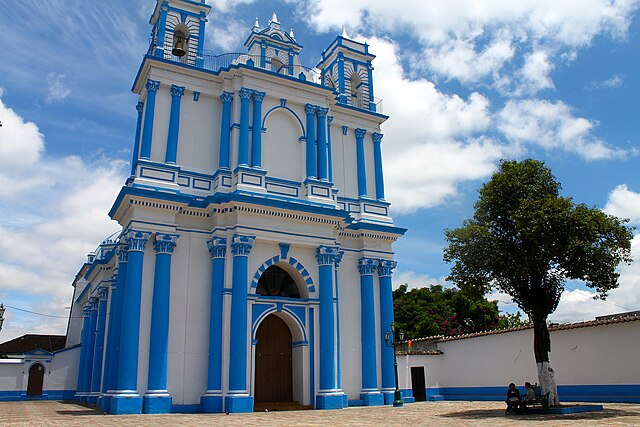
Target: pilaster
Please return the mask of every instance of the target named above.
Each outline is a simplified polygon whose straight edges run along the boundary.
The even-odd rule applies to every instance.
[[[381,344],[385,342],[385,335],[387,331],[393,335],[390,326],[394,321],[394,313],[392,287],[392,274],[397,265],[396,261],[381,259],[378,264],[378,273],[380,289],[380,327],[379,336]],[[385,404],[392,404],[394,399],[395,382],[394,359],[393,348],[387,345],[381,345],[381,381]]]
[[[224,169],[229,169],[230,138],[231,120],[231,105],[233,98],[233,93],[227,92],[223,92],[220,96],[222,103],[222,112],[220,132],[219,168]]]
[[[101,383],[103,362],[105,330],[106,322],[108,288],[105,286],[99,286],[96,291],[96,295],[98,303],[96,323],[96,329],[92,370],[92,374],[90,392],[87,399],[88,403],[96,404],[101,390]]]
[[[131,167],[131,175],[135,177],[137,162],[140,154],[140,137],[142,132],[141,125],[142,127],[142,122],[144,106],[144,102],[138,102],[136,106],[137,116],[137,120],[135,138],[132,156]]]
[[[148,160],[150,159],[153,134],[156,93],[160,85],[160,81],[148,80],[145,86],[147,93],[146,105],[142,138],[140,153],[140,158]]]
[[[367,406],[378,406],[384,403],[383,397],[378,386],[377,375],[377,353],[375,323],[376,318],[375,313],[374,284],[374,274],[378,265],[378,259],[363,257],[359,259],[358,266],[360,274],[361,294],[361,315],[362,365],[362,385],[361,398]]]
[[[251,164],[252,168],[260,169],[262,165],[262,143],[261,145],[262,137],[262,103],[266,92],[253,91],[253,117],[252,136],[251,159]]]
[[[322,181],[328,181],[328,176],[327,135],[327,117],[328,109],[324,108],[318,107],[317,111],[318,137],[317,149],[318,153],[318,179]]]
[[[375,132],[371,134],[372,136],[374,155],[374,168],[375,174],[376,194],[376,198],[381,201],[385,199],[384,187],[383,170],[382,162],[381,143],[383,135],[379,133]]]
[[[357,167],[358,191],[359,197],[367,197],[366,167],[365,156],[364,137],[366,133],[365,129],[358,128],[355,129],[356,145]]]
[[[171,88],[171,94],[172,98],[170,116],[166,152],[165,163],[172,164],[176,164],[177,159],[177,155],[180,121],[181,99],[184,94],[185,88],[180,86],[172,85]]]

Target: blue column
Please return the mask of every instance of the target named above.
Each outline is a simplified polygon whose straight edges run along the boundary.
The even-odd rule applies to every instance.
[[[172,99],[169,124],[167,144],[166,150],[165,163],[176,164],[179,132],[181,99],[184,94],[185,88],[180,86],[172,85],[171,90]]]
[[[369,96],[369,110],[375,112],[376,110],[374,95],[373,86],[373,72],[372,74],[373,68],[371,64],[371,61],[367,61],[368,80]]]
[[[129,230],[125,236],[129,244],[128,253],[128,261],[126,281],[122,311],[118,373],[118,390],[111,400],[111,412],[115,414],[138,414],[142,412],[142,398],[137,392],[138,359],[140,318],[141,296],[143,272],[144,248],[151,234],[145,231]]]
[[[231,246],[233,257],[232,290],[230,342],[229,375],[229,384],[228,393],[225,399],[225,412],[253,412],[253,397],[247,392],[247,348],[249,344],[247,337],[247,314],[248,256],[254,244],[255,237],[239,235],[233,235]]]
[[[390,324],[394,321],[394,310],[392,290],[392,274],[397,264],[394,260],[379,260],[378,268],[378,272],[380,288],[380,330],[379,337],[381,343],[385,343],[385,334],[387,331],[393,335]],[[381,345],[382,390],[384,397],[385,404],[393,404],[395,385],[394,360],[393,348],[386,345]]]
[[[95,351],[96,333],[97,314],[98,306],[98,299],[93,297],[90,300],[90,306],[89,315],[90,315],[87,345],[85,372],[83,379],[83,387],[84,394],[81,398],[81,401],[86,402],[88,401],[88,397],[91,391],[91,384],[93,373],[93,360]]]
[[[306,104],[305,107],[307,132],[306,130],[306,173],[307,179],[316,179],[317,175],[316,169],[317,163],[316,159],[315,122],[315,113],[318,107],[310,104]]]
[[[319,363],[320,369],[319,390],[316,399],[316,409],[342,409],[344,404],[343,393],[338,390],[336,381],[337,375],[335,341],[336,337],[333,281],[335,260],[339,252],[337,247],[331,246],[321,246],[316,249],[316,257],[319,268],[319,297],[320,301],[319,314],[320,359]]]
[[[262,103],[266,92],[253,91],[253,117],[252,136],[251,159],[251,166],[254,168],[261,168],[261,159],[262,147],[261,143],[262,139]]]
[[[338,101],[340,103],[347,104],[346,88],[345,79],[344,56],[342,52],[338,52],[338,88],[339,92]]]
[[[231,105],[233,98],[233,93],[223,92],[220,96],[222,103],[222,110],[221,125],[220,140],[219,163],[219,168],[224,169],[229,169],[229,156],[231,119]]]
[[[336,312],[336,325],[337,367],[337,373],[336,377],[338,391],[342,389],[341,384],[341,342],[340,323],[339,300],[340,302],[339,293],[339,289],[340,287],[338,270],[344,255],[344,251],[339,250],[337,254],[334,262],[335,268],[335,290]],[[348,407],[348,401],[344,403],[344,407]]]
[[[239,141],[238,166],[239,165],[249,166],[249,121],[250,99],[252,94],[251,90],[242,87],[239,93],[241,100],[240,124]]]
[[[362,362],[362,388],[361,397],[367,406],[375,406],[384,404],[383,397],[378,388],[377,375],[377,352],[375,322],[376,318],[375,313],[374,286],[374,273],[378,264],[378,260],[370,258],[363,257],[359,259],[358,266],[360,274],[361,294],[361,320]]]
[[[367,197],[366,167],[365,162],[365,158],[364,137],[366,133],[365,129],[359,128],[355,129],[356,143],[357,167],[358,189],[358,193],[359,197]]]
[[[136,167],[139,156],[140,148],[140,141],[142,121],[142,115],[143,111],[144,103],[138,102],[136,106],[136,109],[138,113],[134,145],[133,149],[131,165],[131,175],[134,176],[135,174]]]
[[[327,121],[326,117],[328,112],[328,108],[317,108],[318,141],[317,145],[318,157],[318,179],[324,181],[328,181],[328,164],[327,141]]]
[[[217,413],[222,412],[222,382],[221,378],[222,366],[222,339],[223,317],[223,298],[225,261],[227,240],[224,238],[215,237],[207,242],[208,248],[212,258],[211,300],[210,311],[209,350],[207,390],[206,394],[201,397],[201,406],[204,413]]]
[[[90,393],[87,399],[88,403],[96,404],[101,390],[102,369],[103,365],[104,344],[107,308],[107,303],[108,289],[105,285],[98,288],[98,300],[97,321],[93,360],[92,367],[92,373]]]
[[[328,168],[329,182],[333,182],[333,176],[332,153],[332,146],[330,126],[334,118],[333,116],[327,116],[327,137],[328,145],[327,149],[328,153],[327,158],[328,164]]]
[[[381,143],[383,135],[379,133],[376,132],[372,133],[372,137],[374,153],[374,167],[375,173],[376,195],[377,200],[384,200],[385,196],[384,192],[384,188],[383,171],[382,164]]]
[[[165,40],[166,22],[167,12],[168,8],[164,5],[161,9],[159,22],[158,25],[158,45],[154,53],[156,57],[164,58],[164,46]]]
[[[149,360],[147,390],[143,399],[143,413],[169,413],[171,409],[172,398],[167,389],[167,369],[170,299],[171,256],[179,236],[175,234],[156,233],[154,247],[156,252],[150,333]]]
[[[203,67],[204,63],[204,50],[205,28],[207,20],[205,12],[200,11],[200,22],[198,38],[197,55],[195,66],[199,67]]]
[[[90,316],[90,305],[85,305],[83,308],[83,326],[81,336],[81,347],[77,381],[75,399],[81,401],[84,395],[85,397],[88,390],[84,390],[85,378],[87,374],[87,355],[89,344]]]
[[[156,94],[160,84],[160,81],[148,80],[145,86],[147,93],[146,107],[144,119],[143,132],[140,153],[140,158],[146,159],[150,159],[153,130]]]
[[[110,284],[111,291],[108,300],[108,317],[106,339],[106,349],[103,362],[104,370],[101,386],[101,394],[98,400],[98,404],[104,412],[108,412],[109,410],[111,383],[112,365],[114,358],[114,328],[116,304],[117,275],[114,274],[111,279]]]

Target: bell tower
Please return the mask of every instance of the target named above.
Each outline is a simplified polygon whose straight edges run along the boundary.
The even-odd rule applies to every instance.
[[[158,0],[149,22],[153,27],[151,35],[152,39],[149,54],[153,56],[196,66],[202,66],[203,61],[204,37],[206,18],[211,9],[209,5],[205,4],[205,0]]]
[[[344,27],[341,33],[322,54],[322,58],[317,67],[321,72],[323,85],[334,89],[337,94],[338,103],[375,112],[376,106],[373,93],[372,60],[376,57],[368,51],[368,43],[360,43],[349,38]]]

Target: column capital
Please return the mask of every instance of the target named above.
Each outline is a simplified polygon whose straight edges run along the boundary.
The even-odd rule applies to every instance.
[[[377,259],[365,257],[361,257],[358,261],[358,268],[361,275],[373,275],[375,271],[379,261]]]
[[[136,109],[139,114],[142,114],[144,106],[144,103],[142,102],[138,102],[136,106]]]
[[[266,92],[255,91],[254,89],[253,94],[254,103],[255,102],[262,102],[266,94]]]
[[[318,117],[326,117],[328,113],[328,108],[318,107],[317,108],[317,113]]]
[[[353,131],[355,132],[356,139],[363,139],[366,133],[366,129],[361,128],[357,128]]]
[[[132,230],[128,230],[125,235],[126,239],[129,244],[128,252],[132,252],[136,251],[140,252],[144,252],[144,247],[148,240],[151,236],[151,233],[146,231]]]
[[[397,266],[397,262],[393,260],[381,259],[380,258],[378,265],[378,273],[379,277],[391,277],[393,273],[393,271],[396,267]]]
[[[115,252],[118,258],[118,263],[126,263],[128,260],[128,244],[125,244],[121,243],[115,247]]]
[[[112,291],[116,289],[117,285],[117,273],[116,273],[112,275],[109,281],[110,283],[110,287],[112,290]]]
[[[249,89],[243,87],[243,88],[240,89],[239,94],[240,98],[243,99],[250,99],[253,92],[253,90]]]
[[[334,116],[327,116],[327,125],[331,125],[331,124],[333,121],[334,120]]]
[[[174,85],[172,85],[171,88],[171,93],[172,97],[181,97],[184,95],[185,87]]]
[[[226,252],[227,238],[213,237],[211,240],[207,241],[207,246],[212,258],[225,258]]]
[[[372,139],[374,143],[381,143],[383,136],[383,134],[377,132],[373,132],[372,135]]]
[[[252,248],[255,241],[255,236],[251,236],[239,235],[237,234],[233,236],[231,246],[233,256],[248,256]]]
[[[313,114],[317,111],[319,107],[315,105],[311,104],[305,104],[305,113],[308,115]]]
[[[338,250],[338,252],[335,258],[334,264],[336,269],[338,269],[339,268],[343,258],[345,252],[342,250]]]
[[[146,83],[145,86],[145,90],[146,88],[147,92],[155,92],[159,89],[160,83],[160,81],[157,81],[149,79]]]
[[[154,246],[156,253],[161,254],[171,254],[173,251],[179,237],[179,235],[175,234],[156,233],[155,236]]]
[[[319,266],[334,265],[336,258],[340,252],[338,246],[329,246],[321,245],[316,250],[316,258]]]
[[[220,99],[221,99],[223,103],[231,103],[233,99],[235,93],[223,91],[221,95],[220,94]]]
[[[100,301],[106,301],[106,300],[108,296],[108,290],[109,290],[108,286],[100,286],[97,288],[97,292],[99,300]],[[110,285],[112,281],[110,279]]]

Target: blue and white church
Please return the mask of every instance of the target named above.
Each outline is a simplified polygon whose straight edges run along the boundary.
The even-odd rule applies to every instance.
[[[293,32],[284,32],[275,14],[264,28],[257,21],[245,42],[246,53],[213,55],[204,50],[205,27],[211,7],[202,0],[158,0],[151,17],[152,41],[133,83],[133,92],[139,96],[131,173],[108,214],[122,226],[122,231],[104,241],[76,275],[67,346],[78,354],[68,373],[76,382],[74,398],[99,405],[112,414],[187,412],[245,412],[280,404],[335,410],[352,405],[391,405],[395,384],[392,348],[385,345],[385,335],[393,321],[392,276],[396,263],[391,245],[407,230],[394,226],[385,197],[380,125],[388,118],[379,112],[373,90],[373,56],[368,45],[352,40],[344,32],[327,47],[315,69],[301,65],[299,55],[302,49]]]

